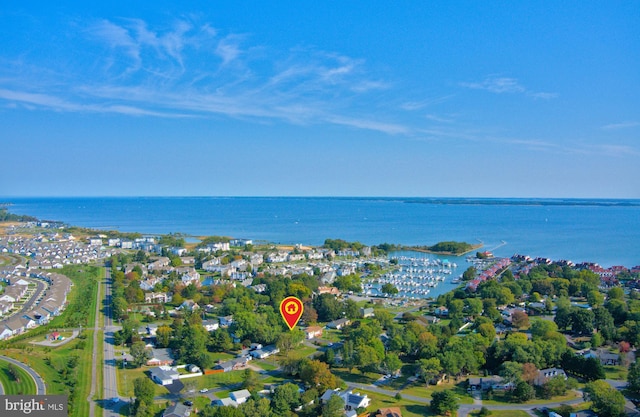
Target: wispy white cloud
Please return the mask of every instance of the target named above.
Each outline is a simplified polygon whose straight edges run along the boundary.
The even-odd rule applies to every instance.
[[[453,118],[440,116],[441,115],[429,114],[428,114],[424,117],[429,120],[440,123],[451,123],[454,121]]]
[[[379,121],[338,116],[333,115],[326,118],[327,121],[336,124],[348,126],[363,129],[381,132],[394,135],[401,134],[407,134],[411,130],[404,126],[396,124],[379,122]]]
[[[487,91],[496,94],[524,94],[536,99],[552,99],[558,97],[557,93],[531,91],[524,86],[516,78],[504,77],[490,76],[479,82],[460,82],[459,85],[466,88]]]
[[[46,109],[63,112],[98,112],[160,117],[207,117],[219,115],[235,118],[252,118],[261,121],[278,120],[300,124],[330,123],[393,134],[410,132],[410,128],[389,122],[370,114],[364,117],[354,113],[350,105],[371,92],[389,88],[390,83],[368,73],[363,60],[336,53],[305,47],[297,47],[287,51],[275,51],[260,45],[249,45],[250,35],[223,32],[194,18],[182,18],[160,28],[155,27],[140,19],[100,20],[88,23],[83,31],[74,31],[83,37],[76,39],[84,56],[70,56],[48,67],[51,62],[31,63],[28,73],[20,63],[4,71],[12,76],[0,79],[0,99],[23,108]],[[47,77],[38,76],[47,71]]]
[[[230,35],[220,40],[217,45],[216,49],[216,53],[222,60],[224,65],[234,61],[242,54],[240,46],[241,37],[236,35]]]
[[[487,91],[498,94],[505,93],[524,93],[526,90],[516,79],[504,77],[490,77],[480,82],[461,82],[460,86],[472,89],[486,90]]]
[[[596,145],[591,145],[586,149],[593,154],[610,156],[611,157],[626,157],[633,156],[635,157],[640,156],[640,150],[634,147],[628,145],[612,144],[600,144]]]
[[[420,110],[427,107],[447,101],[453,98],[455,96],[453,94],[431,98],[426,99],[418,101],[410,101],[402,103],[400,107],[405,110],[410,111]]]
[[[626,122],[614,123],[605,125],[601,127],[601,129],[608,130],[615,130],[632,128],[640,126],[640,122],[634,121],[624,121]]]

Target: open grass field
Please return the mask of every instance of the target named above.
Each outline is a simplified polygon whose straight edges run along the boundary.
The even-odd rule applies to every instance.
[[[36,394],[36,385],[32,378],[28,373],[18,366],[14,366],[16,377],[11,374],[9,370],[9,363],[0,359],[0,379],[6,395],[21,395]]]

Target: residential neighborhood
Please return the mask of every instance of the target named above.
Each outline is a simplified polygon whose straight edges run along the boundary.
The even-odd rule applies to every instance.
[[[174,401],[162,410],[156,400],[146,405],[168,415],[217,416],[220,409],[229,407],[244,413],[268,399],[275,417],[287,410],[300,416],[326,415],[333,406],[345,416],[380,415],[389,416],[416,415],[403,405],[403,396],[422,398],[425,416],[437,409],[441,400],[462,416],[496,400],[505,404],[527,404],[534,399],[556,403],[587,404],[582,398],[596,398],[604,388],[594,384],[609,375],[632,375],[639,329],[636,325],[638,268],[600,268],[590,264],[579,265],[525,257],[469,259],[468,278],[457,290],[428,300],[365,295],[364,282],[372,282],[399,267],[374,248],[361,249],[253,247],[211,243],[183,248],[176,242],[161,244],[162,238],[117,239],[104,235],[72,240],[70,234],[49,232],[31,237],[9,235],[2,237],[0,251],[15,261],[0,270],[3,288],[0,293],[1,339],[10,341],[64,313],[73,281],[55,271],[82,264],[75,256],[91,256],[91,262],[102,262],[112,271],[110,312],[119,325],[114,335],[118,380],[149,381],[159,399],[166,395]],[[305,303],[299,327],[289,332],[276,309],[280,299],[292,293]],[[382,398],[392,398],[400,407],[383,407]],[[135,394],[131,388],[120,388],[122,398]],[[46,336],[54,341],[66,338],[53,331]],[[47,260],[59,262],[63,267],[45,268]],[[628,399],[622,401],[625,410],[633,406]]]

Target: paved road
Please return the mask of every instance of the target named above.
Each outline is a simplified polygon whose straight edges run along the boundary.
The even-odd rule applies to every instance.
[[[61,341],[53,341],[48,339],[38,342],[34,342],[36,341],[29,342],[32,344],[51,347],[58,347],[63,345],[71,341],[77,337],[79,335],[80,331],[79,329],[73,329],[72,331],[72,335],[69,337]]]
[[[21,362],[11,358],[4,356],[0,355],[0,359],[11,363],[22,368],[24,370],[32,377],[36,385],[37,392],[35,393],[38,395],[46,395],[46,386],[44,381],[32,368]]]
[[[1,325],[10,319],[16,316],[21,316],[26,313],[32,310],[35,302],[40,299],[44,291],[49,285],[40,280],[21,278],[36,284],[37,287],[32,296],[25,303],[22,308],[18,311],[8,316],[3,317],[3,318],[0,322]]]
[[[534,408],[546,407],[553,408],[557,407],[563,404],[575,405],[584,402],[581,396],[580,396],[572,400],[568,400],[560,402],[552,402],[541,404],[534,404],[522,405],[518,404],[502,405],[485,405],[486,408],[490,410],[521,410],[527,412],[532,415]],[[349,387],[356,388],[394,397],[398,391],[385,389],[372,385],[349,382]],[[467,417],[469,413],[482,407],[482,403],[478,403],[474,404],[461,404],[458,413],[458,417]],[[428,405],[430,401],[428,398],[410,395],[401,393],[403,399],[405,399]]]
[[[101,291],[102,293],[103,284],[101,281],[98,285],[96,300],[96,307],[94,323],[93,342],[93,347],[92,360],[93,366],[92,370],[91,389],[87,400],[90,406],[90,416],[96,415],[95,409],[96,403],[93,399],[96,394],[97,388],[97,383],[98,367],[103,365],[97,361],[99,345],[98,344],[98,332],[100,313],[100,306],[102,302]]]
[[[103,417],[120,417],[119,409],[123,405],[125,398],[119,396],[117,388],[116,360],[115,353],[114,334],[119,327],[113,325],[111,306],[111,272],[110,268],[105,268],[106,272],[104,286],[104,296],[102,305],[105,313],[103,351],[104,356],[103,373],[103,391],[102,395]],[[115,398],[119,399],[117,403],[110,401]]]

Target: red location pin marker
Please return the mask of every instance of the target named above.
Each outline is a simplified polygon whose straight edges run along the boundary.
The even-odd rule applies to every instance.
[[[281,302],[280,307],[280,311],[283,318],[285,322],[291,331],[295,327],[303,313],[304,308],[302,302],[296,297],[291,296],[286,298]]]

